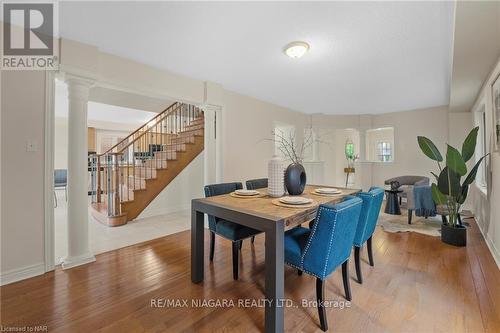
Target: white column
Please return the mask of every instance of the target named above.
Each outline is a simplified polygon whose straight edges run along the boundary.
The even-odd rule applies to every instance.
[[[89,251],[88,232],[88,184],[87,180],[88,174],[87,156],[88,152],[87,129],[87,113],[89,90],[94,81],[83,78],[66,75],[66,80],[68,87],[68,198],[67,220],[68,242],[68,253],[67,257],[63,259],[62,265],[63,269],[69,268],[95,261],[94,255]]]

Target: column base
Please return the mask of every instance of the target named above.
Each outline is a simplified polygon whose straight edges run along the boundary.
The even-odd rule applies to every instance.
[[[63,269],[67,269],[82,265],[96,261],[96,259],[94,255],[90,253],[84,255],[75,257],[65,257],[62,261],[61,265]]]

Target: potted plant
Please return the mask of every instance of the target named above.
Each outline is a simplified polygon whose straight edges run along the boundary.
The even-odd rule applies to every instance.
[[[432,193],[432,197],[436,205],[448,210],[448,219],[447,223],[443,223],[441,234],[442,241],[448,244],[459,246],[466,246],[466,229],[459,221],[459,216],[460,208],[467,198],[469,187],[475,180],[478,168],[483,160],[488,154],[480,158],[467,175],[467,163],[474,155],[479,127],[475,127],[468,135],[463,143],[461,151],[447,144],[446,160],[443,168],[442,166],[443,158],[439,150],[431,140],[423,136],[417,136],[418,144],[424,154],[431,159],[437,162],[439,170],[439,174],[431,172],[436,181],[431,185]],[[461,179],[466,176],[464,180]]]

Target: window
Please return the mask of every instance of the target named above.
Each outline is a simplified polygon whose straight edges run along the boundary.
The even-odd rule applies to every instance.
[[[388,162],[392,160],[392,147],[390,142],[378,142],[377,145],[377,153],[378,161],[384,162]]]
[[[476,126],[479,126],[479,129],[475,156],[476,163],[482,156],[484,156],[488,150],[486,136],[486,118],[485,107],[483,103],[478,112],[477,110],[474,115]],[[484,159],[478,170],[476,178],[476,184],[485,191],[487,188],[487,164]]]
[[[367,160],[373,162],[389,163],[394,161],[394,153],[395,145],[394,132],[394,128],[390,127],[388,128],[383,128],[371,129],[366,131],[366,152]]]

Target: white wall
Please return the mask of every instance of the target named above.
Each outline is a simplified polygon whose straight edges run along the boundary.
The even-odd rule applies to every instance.
[[[436,163],[425,156],[421,151],[417,142],[417,136],[422,135],[427,137],[433,141],[444,155],[448,139],[448,107],[438,107],[436,108],[424,109],[394,113],[374,115],[372,121],[373,128],[390,127],[394,127],[394,161],[391,163],[372,163],[372,179],[373,185],[379,186],[383,186],[385,180],[393,177],[405,175],[418,175],[432,177],[429,171],[435,171],[437,167]]]
[[[190,209],[191,200],[195,198],[199,198],[204,196],[203,190],[204,182],[204,153],[202,152],[156,197],[138,217],[139,218],[143,218],[158,215],[166,214],[177,211]]]
[[[45,76],[45,71],[2,71],[1,76],[1,203],[0,211],[1,217],[0,233],[1,249],[0,279],[2,284],[43,273],[45,269],[44,262],[44,162]],[[26,145],[29,140],[37,145],[37,151],[27,152]]]
[[[267,163],[274,153],[274,143],[264,139],[270,139],[276,122],[289,124],[295,127],[296,139],[301,142],[303,130],[307,125],[308,117],[304,114],[300,113],[233,92],[224,91],[221,100],[223,106],[222,115],[222,139],[223,181],[245,181],[249,179],[267,177]]]
[[[500,204],[500,166],[500,152],[493,152],[493,126],[492,107],[493,109],[491,87],[495,78],[500,74],[500,58],[495,68],[490,74],[488,78],[485,82],[475,103],[473,110],[475,110],[477,105],[483,101],[486,103],[486,137],[489,138],[488,150],[491,154],[489,161],[489,166],[488,171],[489,175],[488,188],[487,194],[475,185],[470,187],[470,207],[475,216],[479,226],[488,245],[500,269]]]

